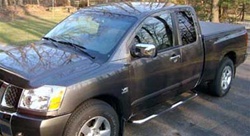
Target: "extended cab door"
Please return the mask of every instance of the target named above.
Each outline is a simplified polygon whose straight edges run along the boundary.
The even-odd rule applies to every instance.
[[[179,45],[181,45],[180,49],[181,53],[182,67],[179,73],[182,77],[181,78],[183,79],[182,83],[182,87],[179,91],[179,93],[181,93],[190,89],[194,88],[200,78],[202,72],[203,64],[203,56],[204,58],[203,46],[200,33],[199,27],[199,23],[195,15],[191,13],[195,13],[193,9],[190,8],[191,9],[187,10],[188,9],[176,11],[175,13],[177,20],[178,31],[179,37]]]
[[[136,50],[134,46],[139,43],[146,44],[153,44],[157,47],[158,53],[156,57],[152,58],[146,58],[132,57],[131,66],[132,88],[130,89],[132,105],[134,112],[153,105],[159,102],[164,101],[169,97],[176,96],[177,92],[181,85],[182,77],[179,75],[182,67],[181,61],[181,57],[180,46],[177,46],[176,29],[172,19],[173,19],[173,15],[169,13],[165,12],[164,13],[147,18],[137,30],[135,36],[131,45],[131,49]]]

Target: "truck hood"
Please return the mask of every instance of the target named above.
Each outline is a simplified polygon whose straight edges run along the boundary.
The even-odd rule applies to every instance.
[[[40,42],[40,43],[33,44],[28,46],[16,48],[0,53],[0,79],[4,81],[20,87],[27,88],[31,88],[39,86],[46,84],[48,85],[54,83],[58,80],[66,77],[70,74],[75,73],[80,71],[86,73],[99,67],[100,65],[94,62],[88,57],[73,51],[63,49],[50,46]]]

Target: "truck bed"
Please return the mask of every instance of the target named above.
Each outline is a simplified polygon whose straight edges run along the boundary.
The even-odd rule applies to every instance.
[[[240,31],[245,29],[245,27],[244,26],[231,24],[219,23],[206,22],[200,21],[200,25],[202,34],[205,38],[211,37],[211,38],[216,35],[221,34],[226,34],[226,33],[228,34],[236,31]]]
[[[204,44],[205,61],[204,72],[203,81],[208,81],[212,79],[214,79],[216,71],[221,61],[222,57],[229,52],[233,52],[232,53],[233,58],[235,53],[235,66],[237,66],[243,62],[245,58],[247,44],[246,46],[246,31],[244,26],[232,24],[216,23],[208,22],[204,22],[200,21],[201,32]]]

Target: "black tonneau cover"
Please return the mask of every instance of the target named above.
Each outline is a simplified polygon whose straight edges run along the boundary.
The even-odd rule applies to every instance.
[[[245,28],[244,26],[232,24],[218,23],[206,22],[200,21],[201,32],[203,36],[207,37],[214,36],[220,34],[222,34],[228,32],[228,33],[231,32],[244,30]]]

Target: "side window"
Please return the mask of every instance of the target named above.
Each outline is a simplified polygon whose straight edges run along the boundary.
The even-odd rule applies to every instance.
[[[156,46],[158,50],[162,50],[173,46],[173,42],[172,23],[170,14],[166,14],[162,16],[151,17],[147,18],[144,22],[143,25],[137,33],[134,41],[136,42],[134,43],[139,43],[152,44],[156,45]]]
[[[178,14],[177,15],[179,26],[179,28],[181,36],[182,44],[184,45],[189,44],[195,42],[197,38],[196,36],[196,32],[194,23],[191,13],[187,11],[180,11],[176,13]]]

